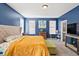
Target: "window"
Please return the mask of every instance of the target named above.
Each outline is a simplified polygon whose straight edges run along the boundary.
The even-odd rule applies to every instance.
[[[29,25],[28,23],[29,27],[28,25],[29,29],[29,34],[35,34],[35,20],[29,20]]]
[[[24,19],[22,18],[20,18],[20,21],[21,33],[24,33]]]
[[[56,34],[56,21],[49,21],[49,34]]]

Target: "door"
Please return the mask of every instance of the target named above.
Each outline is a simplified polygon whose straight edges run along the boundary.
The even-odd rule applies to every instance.
[[[63,20],[62,22],[61,20],[61,41],[65,41],[67,32],[67,20]]]

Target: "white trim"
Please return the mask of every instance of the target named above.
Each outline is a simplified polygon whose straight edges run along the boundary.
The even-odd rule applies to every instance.
[[[24,33],[24,19],[22,18],[20,18],[20,24],[21,30],[21,34]]]
[[[62,22],[61,20],[61,41],[63,41],[63,33],[62,35],[63,31],[63,23],[65,23],[66,21],[66,32],[65,33],[67,34],[67,20],[63,20]]]

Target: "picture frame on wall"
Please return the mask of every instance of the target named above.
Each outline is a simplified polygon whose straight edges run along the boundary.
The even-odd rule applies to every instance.
[[[38,23],[38,27],[41,28],[46,28],[46,20],[39,20]]]

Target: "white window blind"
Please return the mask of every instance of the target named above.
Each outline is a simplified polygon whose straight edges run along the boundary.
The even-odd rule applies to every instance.
[[[35,20],[29,20],[29,34],[35,34]]]
[[[49,21],[49,34],[56,34],[56,21]]]

